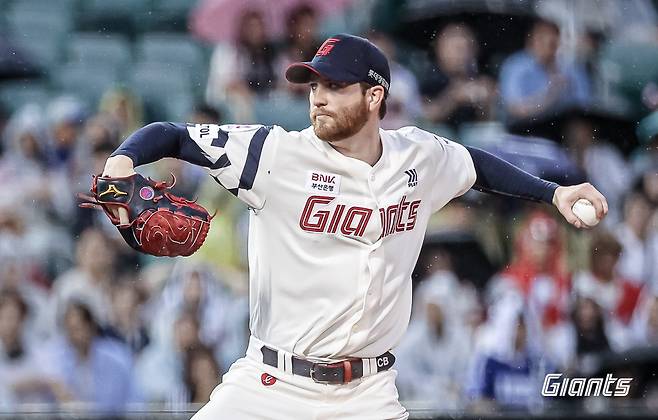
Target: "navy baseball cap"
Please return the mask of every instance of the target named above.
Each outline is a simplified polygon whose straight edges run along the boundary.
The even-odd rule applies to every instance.
[[[388,96],[390,84],[390,71],[388,61],[382,51],[367,39],[347,34],[338,34],[327,39],[318,50],[312,61],[294,63],[288,67],[285,73],[286,79],[293,83],[310,83],[313,73],[331,81],[351,83],[365,82],[371,85],[381,85],[385,91],[385,96]]]

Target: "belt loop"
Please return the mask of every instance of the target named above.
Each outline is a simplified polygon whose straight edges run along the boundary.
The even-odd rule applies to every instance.
[[[344,375],[344,379],[343,383],[349,383],[352,379],[352,370],[351,361],[346,359],[343,363]]]
[[[277,368],[283,370],[285,370],[285,356],[283,351],[277,351]]]
[[[286,352],[280,351],[280,353],[283,353],[284,357],[284,364],[283,369],[286,373],[293,374],[293,369],[292,354]]]
[[[370,359],[366,358],[363,358],[362,361],[362,374],[364,377],[370,375]]]

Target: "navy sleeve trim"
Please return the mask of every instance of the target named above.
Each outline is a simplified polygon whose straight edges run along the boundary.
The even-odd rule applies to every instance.
[[[264,126],[259,129],[256,132],[253,136],[249,144],[248,153],[240,179],[239,184],[240,189],[248,190],[251,189],[255,180],[259,165],[261,155],[265,140],[273,126]]]
[[[541,179],[483,150],[474,147],[466,146],[472,158],[475,168],[477,177],[473,188],[479,191],[502,195],[534,201],[539,201],[552,204],[554,193],[559,186],[558,184]]]

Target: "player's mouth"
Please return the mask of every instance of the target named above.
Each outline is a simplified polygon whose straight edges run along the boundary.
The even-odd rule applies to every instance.
[[[312,115],[313,119],[315,119],[319,117],[332,117],[333,115],[329,113],[325,112],[313,112]]]

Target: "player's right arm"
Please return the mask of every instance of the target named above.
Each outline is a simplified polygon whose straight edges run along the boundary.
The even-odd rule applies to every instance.
[[[115,177],[130,176],[134,171],[134,167],[157,161],[166,157],[177,158],[199,166],[205,167],[217,182],[254,209],[261,209],[265,204],[268,178],[276,149],[276,133],[283,130],[278,127],[269,127],[258,125],[183,124],[163,122],[156,122],[148,125],[131,134],[111,156],[106,163],[103,175]]]

